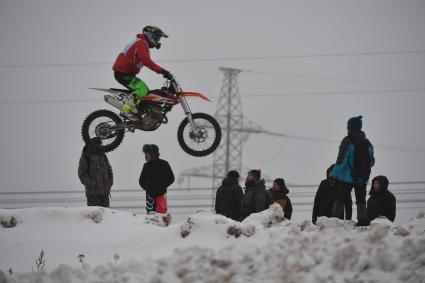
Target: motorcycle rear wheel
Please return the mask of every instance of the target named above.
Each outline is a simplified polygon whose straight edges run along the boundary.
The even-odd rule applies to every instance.
[[[111,111],[107,110],[98,110],[93,112],[87,116],[82,125],[82,137],[86,145],[92,138],[99,137],[102,141],[102,149],[104,152],[108,152],[112,151],[118,147],[121,143],[124,137],[124,129],[116,130],[111,130],[112,127],[123,123],[121,119],[118,115]]]

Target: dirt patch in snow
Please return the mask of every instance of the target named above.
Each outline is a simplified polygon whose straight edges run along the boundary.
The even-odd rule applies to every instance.
[[[12,228],[16,226],[18,222],[16,218],[14,216],[8,215],[0,215],[0,223],[1,227],[6,228]]]
[[[85,218],[90,219],[94,222],[96,223],[100,223],[103,219],[104,208],[100,207],[97,208],[97,209],[88,213],[84,215]]]

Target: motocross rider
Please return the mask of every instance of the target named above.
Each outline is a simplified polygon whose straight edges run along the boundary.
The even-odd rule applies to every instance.
[[[171,73],[153,62],[150,57],[149,49],[154,48],[159,49],[161,45],[160,41],[161,37],[168,38],[168,35],[163,32],[160,28],[153,26],[144,26],[142,34],[137,34],[136,39],[127,45],[123,51],[119,54],[112,68],[114,72],[115,79],[121,84],[132,91],[133,98],[134,98],[133,102],[124,103],[121,110],[123,115],[127,118],[131,120],[137,119],[132,111],[143,99],[148,94],[149,89],[146,83],[142,80],[136,77],[142,67],[145,66],[157,73],[162,75],[167,79],[172,79],[173,77]]]

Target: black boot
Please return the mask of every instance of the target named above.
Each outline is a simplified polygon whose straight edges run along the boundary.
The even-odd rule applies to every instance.
[[[356,224],[356,226],[368,226],[369,224],[369,222],[367,218],[367,214],[366,205],[364,204],[358,204],[357,207],[357,217],[358,221]]]

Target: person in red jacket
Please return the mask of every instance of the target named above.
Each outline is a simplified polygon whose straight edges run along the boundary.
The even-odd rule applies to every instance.
[[[160,41],[161,37],[168,38],[168,37],[160,28],[153,26],[147,26],[143,28],[143,33],[137,35],[135,40],[127,45],[123,51],[119,54],[112,68],[114,72],[115,79],[121,84],[133,92],[134,103],[125,103],[122,108],[122,112],[127,118],[132,119],[133,117],[132,111],[134,107],[139,104],[148,93],[149,89],[144,81],[136,77],[142,67],[145,66],[157,73],[162,75],[167,79],[173,78],[170,72],[154,63],[150,57],[149,49],[154,48],[159,49],[161,45]]]

